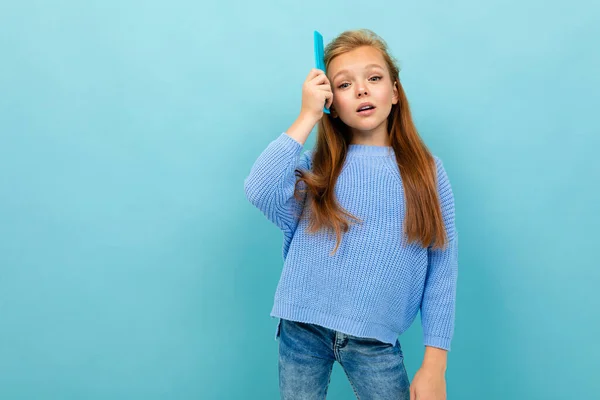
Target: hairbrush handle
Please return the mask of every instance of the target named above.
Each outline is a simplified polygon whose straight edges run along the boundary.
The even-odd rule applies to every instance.
[[[323,37],[319,32],[315,30],[314,33],[314,51],[316,68],[321,70],[325,72],[324,56],[324,52]],[[330,111],[325,106],[322,111],[327,114],[330,114]]]

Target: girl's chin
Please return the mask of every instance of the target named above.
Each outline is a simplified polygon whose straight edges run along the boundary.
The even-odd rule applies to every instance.
[[[349,124],[346,124],[348,127],[354,130],[359,131],[365,131],[365,132],[374,130],[376,128],[384,121],[378,121],[370,120],[368,121],[353,121]]]

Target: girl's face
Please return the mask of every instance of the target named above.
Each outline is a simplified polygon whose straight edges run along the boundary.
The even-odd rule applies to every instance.
[[[393,104],[398,104],[398,91],[394,81],[392,80],[384,59],[379,50],[369,46],[363,46],[335,57],[331,60],[327,70],[333,93],[333,105],[332,116],[339,118],[354,131],[369,132],[373,133],[378,130],[387,129],[387,120]],[[370,108],[364,111],[359,110],[366,104]]]

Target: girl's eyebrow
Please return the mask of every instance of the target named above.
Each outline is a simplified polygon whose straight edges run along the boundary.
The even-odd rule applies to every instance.
[[[374,67],[382,69],[384,68],[379,65],[380,64],[369,64],[365,66],[365,69],[373,68]],[[332,82],[336,77],[341,74],[346,73],[349,71],[345,69],[341,70],[332,78]]]

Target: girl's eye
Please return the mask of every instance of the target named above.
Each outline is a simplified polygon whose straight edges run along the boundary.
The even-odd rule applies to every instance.
[[[340,85],[337,87],[340,89],[342,89],[348,86],[344,86],[346,85],[349,85],[349,83],[344,83]],[[378,81],[382,79],[382,77],[380,76],[374,76],[369,79],[376,79]]]

